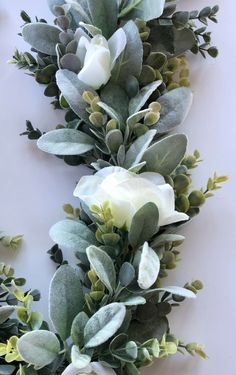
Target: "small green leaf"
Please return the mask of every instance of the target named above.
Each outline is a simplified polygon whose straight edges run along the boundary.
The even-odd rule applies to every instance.
[[[58,356],[60,349],[60,345],[59,341],[54,333],[43,330],[35,331],[26,333],[18,340],[17,345],[17,349],[20,355],[26,363],[32,364],[38,369],[46,366],[52,362]]]
[[[104,285],[106,286],[110,293],[112,293],[116,286],[116,273],[113,262],[109,255],[104,251],[95,246],[90,246],[87,250],[87,255],[90,263],[92,267],[95,271],[97,275]]]
[[[99,309],[89,320],[85,327],[84,334],[85,332],[85,348],[91,348],[96,347],[104,343],[115,334],[122,324],[124,320],[126,314],[126,310],[125,306],[121,303],[113,303]]]
[[[84,329],[89,319],[85,312],[82,311],[77,315],[73,321],[71,329],[71,336],[74,343],[80,347],[83,347],[84,345]]]
[[[143,245],[145,241],[149,240],[158,230],[158,226],[159,212],[157,207],[154,203],[148,202],[150,203],[145,204],[141,209],[137,211],[133,218],[129,234],[129,241],[132,247],[136,248],[141,245]]]
[[[80,370],[88,366],[91,361],[91,357],[85,354],[81,354],[78,347],[74,345],[72,346],[71,355],[71,360],[73,365],[79,370]]]
[[[70,336],[72,323],[77,314],[82,311],[84,302],[84,297],[80,280],[80,276],[78,271],[68,265],[63,265],[58,269],[53,278],[51,282],[50,289],[50,300],[49,304],[50,308],[50,317],[52,321],[54,326],[62,339],[65,340]]]
[[[0,324],[4,323],[13,313],[15,310],[15,308],[11,306],[4,306],[0,307]]]
[[[161,82],[163,81],[159,80],[149,84],[142,88],[138,94],[133,98],[130,100],[129,107],[129,114],[132,115],[136,113],[140,110],[141,110],[144,105],[145,105],[147,101],[155,90],[163,83]]]

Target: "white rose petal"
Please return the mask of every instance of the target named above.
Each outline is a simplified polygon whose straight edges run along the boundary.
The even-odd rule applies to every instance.
[[[175,211],[175,196],[173,188],[168,184],[165,183],[164,179],[160,174],[147,172],[138,175],[128,171],[120,167],[109,167],[103,169],[92,176],[86,176],[82,178],[75,189],[74,194],[87,204],[89,207],[94,204],[101,206],[104,202],[108,202],[113,216],[115,226],[119,228],[124,226],[129,230],[131,225],[132,219],[136,212],[147,203],[152,202],[158,207],[159,213],[159,225],[162,226],[189,219],[186,214]]]

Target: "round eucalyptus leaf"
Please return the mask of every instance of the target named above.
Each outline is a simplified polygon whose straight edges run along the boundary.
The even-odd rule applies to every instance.
[[[126,262],[124,263],[123,263],[120,269],[119,276],[120,285],[125,287],[129,285],[133,280],[135,276],[135,270],[131,263]]]
[[[52,362],[58,356],[60,349],[60,343],[55,334],[48,331],[41,330],[29,332],[25,334],[18,340],[17,345],[17,349],[20,355],[26,363],[34,365],[37,368],[41,368],[46,366]]]

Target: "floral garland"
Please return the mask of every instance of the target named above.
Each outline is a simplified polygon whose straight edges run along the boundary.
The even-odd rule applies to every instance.
[[[188,222],[200,212],[200,208],[227,177],[215,175],[207,181],[207,188],[192,190],[191,172],[201,161],[198,149],[191,155],[186,154],[187,138],[184,134],[169,133],[183,122],[191,106],[193,93],[190,88],[187,52],[217,57],[217,48],[211,45],[211,34],[207,29],[208,20],[215,22],[218,6],[190,12],[176,10],[176,0],[49,0],[50,7],[56,18],[54,27],[41,18],[33,22],[26,12],[21,13],[24,23],[21,36],[31,45],[33,53],[16,51],[11,62],[22,68],[29,70],[38,83],[46,85],[45,95],[53,98],[54,107],[64,110],[66,123],[47,133],[43,133],[28,121],[25,133],[29,139],[37,139],[38,148],[62,159],[69,165],[85,164],[97,172],[92,175],[84,176],[79,182],[73,194],[80,199],[80,208],[75,208],[68,204],[63,207],[68,217],[53,226],[49,233],[55,244],[49,252],[50,258],[59,265],[50,285],[49,307],[52,330],[41,314],[33,310],[33,302],[41,299],[38,290],[23,291],[24,279],[15,277],[12,267],[0,263],[0,373],[6,375],[45,375],[52,374],[75,375],[89,373],[101,375],[135,375],[140,373],[140,368],[151,365],[156,358],[166,358],[180,351],[207,358],[202,346],[196,343],[185,344],[172,333],[167,315],[187,298],[194,298],[203,285],[199,280],[180,286],[163,286],[162,281],[180,260],[178,248],[185,238],[177,233],[180,226]],[[64,260],[61,247],[74,249],[79,265],[70,265]],[[22,236],[10,237],[1,233],[0,240],[7,246],[17,247]]]

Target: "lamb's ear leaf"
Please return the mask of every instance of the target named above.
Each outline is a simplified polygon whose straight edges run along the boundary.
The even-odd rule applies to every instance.
[[[149,246],[147,242],[143,245],[139,267],[138,274],[138,284],[141,289],[148,289],[154,284],[157,279],[160,269],[160,261],[158,256],[153,249]]]
[[[174,170],[179,164],[184,157],[186,152],[187,144],[187,137],[183,134],[175,134],[166,137],[155,143],[148,148],[145,152],[143,156],[142,161],[146,161],[146,170],[150,172],[154,172],[159,173],[164,176],[168,175],[174,171]]]
[[[65,0],[47,0],[49,7],[52,13],[56,15],[55,10],[54,12],[54,7],[56,6],[60,6],[65,4],[66,3]]]
[[[45,23],[29,23],[24,26],[22,30],[22,34],[25,41],[30,44],[33,48],[42,53],[53,56],[56,56],[56,46],[59,41],[59,35],[61,32],[61,30],[54,26],[51,26]]]
[[[5,375],[12,375],[15,371],[16,367],[12,365],[0,365],[0,374]],[[36,375],[36,372],[35,372],[31,375]]]
[[[103,33],[104,37],[108,39],[115,32],[117,28],[118,14],[118,5],[116,0],[99,0],[99,6],[97,0],[87,0],[88,7],[90,14],[90,16],[94,25],[102,30],[102,35]]]
[[[82,221],[64,220],[53,225],[49,232],[50,236],[54,242],[61,246],[86,254],[86,250],[91,244],[96,245],[98,244],[94,234]]]
[[[49,307],[50,317],[55,328],[58,333],[64,342],[70,335],[71,331],[72,323],[74,319],[79,312],[83,310],[84,298],[83,292],[81,284],[79,272],[71,266],[67,265],[62,265],[56,272],[51,282],[50,287],[50,294]]]
[[[125,163],[124,165],[127,169],[132,167],[140,163],[145,152],[151,143],[156,134],[156,130],[150,130],[143,135],[137,138],[131,145],[126,153]]]
[[[84,333],[85,335],[85,348],[93,348],[98,346],[104,343],[116,333],[121,326],[125,318],[126,313],[126,309],[124,305],[120,303],[115,302],[101,308],[90,318],[85,327]]]
[[[58,155],[80,155],[92,150],[94,148],[95,140],[89,135],[78,130],[72,129],[57,129],[44,134],[37,140],[37,146],[43,151],[51,154]]]
[[[140,111],[152,94],[162,83],[162,82],[163,81],[159,80],[151,83],[142,88],[137,95],[130,100],[129,107],[129,112],[130,116]]]
[[[29,332],[20,337],[17,343],[17,349],[20,355],[25,362],[29,364],[33,365],[38,369],[44,367],[53,362],[58,355],[60,350],[60,343],[58,339],[55,334],[49,331],[41,330],[37,330],[35,331]]]
[[[92,267],[96,273],[98,277],[107,288],[108,289],[110,293],[112,293],[116,286],[116,273],[114,265],[112,260],[108,254],[104,251],[95,246],[90,246],[87,250],[87,255],[90,263]]]
[[[120,18],[125,19],[140,19],[145,21],[149,21],[153,19],[159,18],[162,14],[164,10],[165,2],[165,0],[134,0],[130,2],[129,2],[127,6],[124,7],[121,11],[119,15]]]
[[[74,344],[80,346],[78,347],[83,347],[84,345],[84,329],[89,319],[86,313],[82,311],[74,318],[71,329],[71,336]]]
[[[192,292],[192,291],[185,288],[180,287],[176,286],[170,286],[166,287],[158,288],[157,291],[163,292],[167,292],[174,295],[180,296],[186,298],[190,298],[194,299],[196,298],[196,294]]]
[[[133,76],[138,78],[140,74],[142,69],[143,55],[143,46],[140,37],[138,29],[136,25],[133,21],[129,21],[122,27],[126,35],[127,41],[126,48],[117,60],[117,61],[112,72],[112,80],[126,86],[126,82],[129,76]]]
[[[133,217],[129,233],[129,242],[132,247],[136,248],[142,245],[152,237],[158,230],[159,212],[157,207],[154,203],[150,202],[139,209]]]
[[[160,119],[154,127],[158,133],[164,133],[168,132],[173,129],[173,128],[182,124],[186,118],[188,114],[192,104],[193,96],[192,89],[188,88],[181,87],[170,91],[159,98],[158,101],[161,105]]]
[[[79,80],[77,74],[68,70],[64,69],[59,69],[56,74],[56,78],[57,84],[63,96],[66,100],[70,107],[75,113],[78,117],[84,120],[85,122],[89,123],[89,115],[86,109],[88,105],[84,100],[82,96],[85,91],[91,92],[96,96],[97,96],[96,92],[91,88],[83,83]]]

